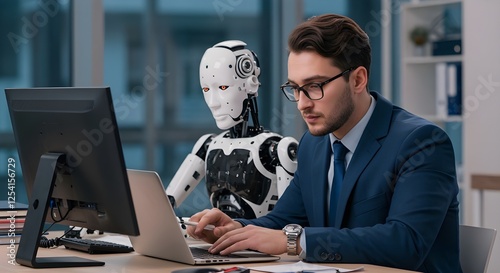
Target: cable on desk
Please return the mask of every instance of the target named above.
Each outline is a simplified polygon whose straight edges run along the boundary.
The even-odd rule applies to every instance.
[[[61,214],[61,219],[55,219],[53,214],[54,208],[53,204],[54,204],[53,200],[51,200],[51,212],[50,214],[53,221],[53,223],[39,235],[42,237],[40,238],[39,247],[46,248],[54,248],[59,246],[60,244],[59,240],[74,229],[75,228],[74,226],[65,232],[62,236],[51,239],[48,239],[48,238],[44,236],[53,226],[53,225],[62,221],[66,218],[72,209],[72,208],[69,209],[63,217],[59,206],[60,205],[56,205],[56,207],[59,213],[60,216]]]
[[[46,248],[54,248],[60,246],[60,238],[64,237],[67,234],[75,228],[74,226],[73,226],[62,235],[62,236],[51,239],[49,239],[46,237],[42,235],[39,243],[39,247]],[[52,225],[43,233],[44,235],[52,226]]]

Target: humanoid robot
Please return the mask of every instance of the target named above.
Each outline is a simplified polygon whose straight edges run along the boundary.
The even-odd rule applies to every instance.
[[[289,184],[296,169],[296,152],[298,143],[293,137],[284,137],[276,133],[266,131],[259,124],[256,98],[258,93],[260,68],[256,55],[246,48],[246,43],[236,40],[220,42],[205,51],[200,64],[200,82],[205,100],[211,111],[218,127],[224,131],[218,135],[206,134],[196,142],[190,154],[188,154],[165,191],[173,206],[178,207],[205,176],[206,187],[212,206],[221,210],[232,218],[255,218],[266,214],[273,209],[276,202]],[[249,124],[250,116],[253,124]]]

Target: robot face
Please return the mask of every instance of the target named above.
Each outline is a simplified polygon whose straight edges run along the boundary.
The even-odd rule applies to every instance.
[[[247,100],[249,95],[257,95],[257,91],[259,84],[256,72],[257,68],[251,52],[245,49],[234,52],[227,48],[223,47],[213,47],[206,50],[200,64],[200,82],[203,92],[205,100],[210,109],[218,127],[223,130],[228,129],[243,121],[243,116],[247,110],[245,100]]]

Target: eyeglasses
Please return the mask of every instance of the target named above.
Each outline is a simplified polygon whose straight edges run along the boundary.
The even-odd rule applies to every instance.
[[[317,100],[322,99],[324,95],[323,86],[343,76],[355,68],[349,68],[339,74],[320,83],[312,82],[304,85],[300,87],[299,86],[290,84],[289,82],[285,83],[280,87],[287,99],[293,102],[298,102],[299,100],[300,90],[311,100]]]

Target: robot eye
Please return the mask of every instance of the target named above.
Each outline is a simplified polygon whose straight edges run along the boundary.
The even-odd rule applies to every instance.
[[[228,89],[229,86],[225,85],[223,85],[219,86],[220,89],[224,91],[227,89]]]
[[[203,92],[208,92],[210,89],[208,87],[204,87],[202,88]]]

